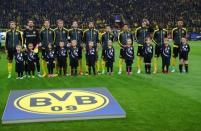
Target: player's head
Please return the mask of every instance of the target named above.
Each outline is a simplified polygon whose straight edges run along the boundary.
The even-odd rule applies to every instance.
[[[73,21],[72,26],[74,28],[78,28],[78,22],[77,21]]]
[[[89,48],[92,48],[94,45],[93,41],[90,41],[89,44]]]
[[[49,42],[48,47],[49,50],[53,49],[53,47],[52,43],[50,43]]]
[[[182,28],[184,24],[183,19],[182,21],[181,19],[177,21],[177,26],[181,28],[181,26]]]
[[[142,27],[148,27],[149,25],[149,21],[147,19],[143,19],[142,22]]]
[[[33,43],[29,43],[28,45],[28,49],[31,50],[33,50],[34,46],[33,48]]]
[[[151,38],[150,37],[146,37],[145,40],[146,45],[147,44],[151,44]]]
[[[59,45],[62,49],[63,48],[65,44],[62,40],[61,42],[60,40]]]
[[[77,40],[72,40],[71,42],[71,46],[74,47],[76,47],[77,43]]]
[[[16,22],[14,21],[10,21],[9,23],[10,29],[15,29],[16,27]]]
[[[108,40],[108,46],[111,47],[113,43],[112,40]]]
[[[167,45],[169,44],[169,40],[166,36],[164,39],[164,44]]]
[[[127,39],[127,44],[128,46],[132,45],[132,40],[131,39]]]
[[[91,29],[95,27],[94,22],[92,21],[90,21],[88,25],[89,28]]]
[[[181,39],[182,44],[187,44],[187,38],[183,37]]]
[[[16,48],[16,50],[18,53],[22,51],[22,46],[21,45],[17,45]]]
[[[43,24],[45,28],[49,28],[50,26],[50,21],[47,19],[45,19],[43,23]]]
[[[123,26],[123,31],[128,31],[129,29],[129,27],[127,23],[126,22]]]
[[[112,31],[110,26],[108,24],[105,28],[106,33],[107,32],[111,32]]]
[[[57,22],[58,29],[59,28],[63,28],[64,26],[64,21],[62,19],[58,19]]]
[[[27,23],[28,27],[32,27],[30,28],[34,27],[34,21],[30,19],[27,21]]]

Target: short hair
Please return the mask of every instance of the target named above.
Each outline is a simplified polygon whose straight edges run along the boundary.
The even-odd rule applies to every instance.
[[[60,22],[64,22],[64,20],[60,19],[59,19],[55,22],[58,24]]]
[[[13,20],[8,22],[10,23],[8,24],[14,23],[15,24],[17,23]]]
[[[47,22],[46,21],[50,22],[50,20],[48,19],[44,19],[43,23]]]

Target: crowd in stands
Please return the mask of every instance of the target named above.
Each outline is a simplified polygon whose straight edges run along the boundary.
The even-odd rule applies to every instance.
[[[166,28],[173,28],[175,25],[178,18],[183,17],[185,24],[190,32],[201,32],[201,4],[200,0],[137,0],[7,0],[0,0],[0,28],[7,28],[9,20],[16,20],[22,29],[26,25],[27,19],[32,19],[36,22],[36,26],[40,29],[43,19],[48,18],[51,22],[54,27],[57,19],[63,19],[65,22],[67,27],[70,27],[72,20],[78,20],[81,24],[82,28],[84,28],[89,20],[94,20],[100,28],[106,24],[114,25],[115,21],[114,18],[116,14],[122,15],[122,20],[128,22],[131,27],[139,26],[139,24],[144,17],[150,20],[152,24],[156,24],[162,21],[166,26]]]

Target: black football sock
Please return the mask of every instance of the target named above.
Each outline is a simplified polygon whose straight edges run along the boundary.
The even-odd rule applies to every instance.
[[[94,75],[96,75],[96,73],[95,66],[92,66]]]
[[[147,65],[145,65],[145,71],[147,74]]]
[[[91,66],[89,66],[88,69],[89,75],[91,75]]]
[[[188,72],[188,64],[185,64],[185,68],[187,74]]]
[[[182,69],[183,65],[181,64],[179,64],[179,69],[181,74],[182,73]]]

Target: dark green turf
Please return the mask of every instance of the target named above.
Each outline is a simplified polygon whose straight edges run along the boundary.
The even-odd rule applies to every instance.
[[[178,72],[165,75],[160,73],[155,75],[154,74],[148,75],[144,74],[136,75],[136,61],[134,65],[134,73],[131,77],[124,74],[120,76],[117,73],[118,58],[116,60],[114,76],[100,75],[102,76],[85,76],[73,78],[72,77],[60,78],[55,78],[51,79],[47,78],[42,78],[18,80],[14,78],[7,80],[7,72],[5,55],[1,54],[0,65],[0,114],[2,116],[8,95],[10,90],[25,89],[34,89],[69,88],[100,87],[107,87],[127,113],[127,118],[123,119],[96,120],[78,121],[53,122],[11,125],[0,125],[0,130],[11,131],[41,131],[50,131],[54,130],[63,131],[130,131],[201,131],[201,42],[190,42],[191,48],[189,70],[189,74],[179,74]]]

